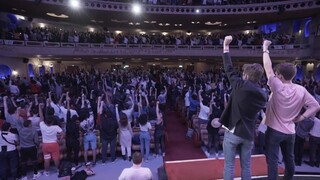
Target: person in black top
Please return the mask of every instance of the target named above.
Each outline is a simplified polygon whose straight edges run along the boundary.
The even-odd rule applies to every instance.
[[[241,179],[251,179],[251,152],[253,145],[256,121],[258,117],[260,110],[264,108],[267,102],[267,95],[258,84],[264,72],[263,67],[258,63],[244,65],[242,78],[238,76],[233,67],[229,52],[229,45],[232,40],[232,36],[226,36],[224,42],[223,56],[224,68],[231,86],[232,90],[228,103],[222,114],[220,121],[227,129],[224,134],[223,149],[225,158],[224,165],[224,180],[234,180],[234,165],[237,147],[239,146],[240,150],[241,172]]]
[[[113,162],[115,161],[116,157],[116,152],[117,132],[119,127],[118,124],[117,120],[115,116],[115,109],[114,105],[110,102],[110,100],[108,96],[106,96],[107,102],[106,106],[103,108],[101,116],[101,124],[102,122],[101,131],[102,151],[102,161],[103,165],[104,165],[107,159],[107,150],[108,144],[110,144],[111,160]]]
[[[74,163],[77,167],[78,166],[79,158],[79,150],[80,146],[79,137],[79,121],[78,116],[75,115],[71,117],[70,106],[70,101],[71,100],[67,99],[67,115],[66,134],[66,140],[67,156],[67,160]],[[73,162],[71,159],[73,151]]]
[[[165,156],[165,145],[164,128],[163,113],[160,111],[159,106],[159,101],[157,101],[156,110],[157,116],[157,120],[155,126],[154,138],[155,144],[155,154],[156,156],[161,153],[159,153],[159,146],[160,144],[162,156]]]

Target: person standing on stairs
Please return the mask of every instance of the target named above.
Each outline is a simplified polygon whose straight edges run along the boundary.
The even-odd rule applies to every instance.
[[[224,180],[234,180],[234,174],[235,158],[238,146],[240,150],[239,154],[241,167],[241,179],[251,179],[251,153],[253,146],[256,121],[258,117],[260,110],[266,106],[267,100],[267,94],[262,90],[258,84],[264,72],[263,67],[259,64],[256,63],[252,64],[245,64],[243,67],[243,73],[241,78],[233,67],[229,52],[229,45],[232,40],[232,36],[226,36],[223,45],[223,57],[224,69],[232,89],[228,103],[222,114],[220,121],[223,126],[227,129],[224,134],[223,147],[223,152],[225,157],[224,162]]]

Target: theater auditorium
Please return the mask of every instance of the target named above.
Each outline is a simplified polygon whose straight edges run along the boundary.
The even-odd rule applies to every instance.
[[[79,179],[189,180],[242,179],[320,179],[320,169],[320,0],[22,0],[2,0],[0,6],[0,180],[15,179],[23,180],[32,179]]]

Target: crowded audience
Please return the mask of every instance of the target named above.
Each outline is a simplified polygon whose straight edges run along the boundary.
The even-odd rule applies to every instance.
[[[107,161],[110,154],[110,160],[113,164],[118,156],[125,160],[134,161],[134,166],[139,166],[141,157],[147,163],[152,153],[156,156],[166,156],[165,149],[165,128],[167,124],[165,116],[165,110],[174,111],[177,103],[183,102],[188,110],[186,115],[191,124],[190,128],[205,127],[210,134],[210,142],[206,147],[206,154],[210,154],[211,146],[214,145],[214,150],[217,158],[220,150],[219,141],[221,134],[217,133],[221,125],[217,120],[225,108],[232,89],[226,73],[220,69],[197,73],[178,68],[149,69],[134,68],[130,69],[117,69],[113,71],[107,70],[103,72],[93,69],[69,73],[65,72],[27,78],[9,76],[0,80],[1,135],[5,138],[0,138],[1,151],[0,167],[1,179],[6,179],[9,175],[15,178],[19,177],[24,178],[26,174],[26,168],[17,168],[27,164],[33,167],[33,179],[37,179],[40,175],[37,166],[36,158],[44,159],[44,176],[51,176],[49,170],[50,162],[53,161],[56,169],[62,167],[60,149],[65,146],[67,154],[65,160],[72,163],[77,168],[88,163],[94,167],[100,158],[103,166]],[[315,97],[320,96],[318,82],[312,78],[305,78],[303,82],[292,80],[302,85]],[[316,154],[317,146],[313,146],[310,155],[310,165],[319,166],[319,158]],[[256,83],[265,93],[271,93],[266,84],[266,76]],[[137,138],[140,145],[140,156],[133,155],[131,148]],[[312,142],[318,142],[318,132],[310,128]],[[101,157],[97,153],[97,143],[101,141],[102,145]],[[193,115],[200,117],[199,124],[192,124]],[[235,75],[239,76],[243,73],[239,70],[235,70]],[[150,147],[151,139],[155,140],[154,148]],[[78,153],[83,150],[83,162]],[[42,152],[41,157],[37,156],[38,152]],[[135,136],[137,131],[139,136]]]

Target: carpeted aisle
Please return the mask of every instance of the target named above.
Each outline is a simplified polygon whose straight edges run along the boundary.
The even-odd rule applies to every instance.
[[[202,150],[198,147],[194,147],[194,146],[191,139],[186,139],[185,135],[187,130],[185,125],[182,125],[176,112],[172,112],[168,110],[166,113],[166,129],[168,136],[168,141],[166,145],[166,156],[164,157],[164,161],[186,160],[206,158],[206,157]]]

